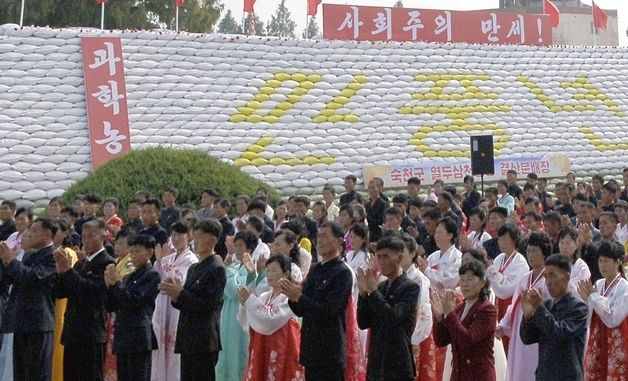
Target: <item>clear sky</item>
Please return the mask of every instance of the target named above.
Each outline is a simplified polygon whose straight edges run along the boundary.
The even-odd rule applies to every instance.
[[[402,0],[404,7],[415,8],[426,8],[460,10],[464,10],[494,8],[498,7],[499,0]],[[621,45],[628,45],[628,39],[625,33],[628,23],[628,0],[596,0],[596,4],[604,9],[617,9],[619,16],[619,40]],[[306,20],[306,12],[307,0],[286,0],[286,3],[291,13],[292,18],[297,24],[297,34],[300,36],[305,26]],[[256,12],[266,24],[275,11],[281,0],[256,0],[255,8]],[[323,3],[338,4],[364,5],[383,6],[393,6],[397,0],[323,0]],[[222,0],[225,6],[225,11],[230,8],[236,19],[241,20],[242,16],[243,0]],[[322,29],[322,4],[318,9],[317,20]],[[590,0],[581,0],[585,3],[590,4]]]

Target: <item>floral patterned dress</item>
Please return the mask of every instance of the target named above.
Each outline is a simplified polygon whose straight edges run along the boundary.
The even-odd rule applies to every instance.
[[[590,295],[586,302],[593,310],[590,326],[590,334],[585,355],[585,381],[595,381],[628,380],[628,374],[626,358],[628,354],[628,303],[628,281],[619,275],[613,282],[607,284],[604,278],[597,281],[596,286],[597,292]]]
[[[305,376],[303,367],[299,364],[300,332],[300,327],[294,314],[289,308],[287,296],[275,292],[271,290],[263,293],[258,296],[251,295],[245,304],[240,306],[237,319],[242,328],[249,331],[249,355],[244,374],[244,381],[304,381]]]

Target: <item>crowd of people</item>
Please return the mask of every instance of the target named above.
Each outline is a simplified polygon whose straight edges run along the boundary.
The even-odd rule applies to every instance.
[[[439,180],[423,191],[420,178],[408,178],[406,190],[389,198],[379,177],[366,184],[367,198],[356,191],[357,177],[345,177],[345,192],[338,198],[334,187],[325,185],[322,200],[312,203],[307,196],[292,196],[271,207],[264,186],[252,198],[244,194],[231,201],[210,188],[200,194],[200,209],[177,205],[178,189],[168,186],[158,199],[141,190],[128,202],[126,219],[118,216],[119,202],[114,196],[103,200],[95,194],[77,196],[71,206],[59,198],[51,199],[45,217],[35,217],[32,211],[6,199],[0,205],[0,380],[115,380],[326,381],[607,380],[627,380],[628,326],[628,282],[623,271],[628,243],[628,167],[623,172],[623,184],[595,175],[589,183],[577,181],[574,173],[554,185],[554,195],[547,192],[547,180],[530,173],[521,188],[515,170],[480,194],[472,176],[464,177],[464,192]]]

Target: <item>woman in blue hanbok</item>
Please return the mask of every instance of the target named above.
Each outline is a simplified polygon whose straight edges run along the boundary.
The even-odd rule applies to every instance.
[[[248,332],[241,329],[237,321],[237,317],[240,304],[239,289],[246,286],[255,276],[256,269],[251,256],[258,243],[258,238],[253,233],[246,231],[240,231],[233,237],[227,237],[227,245],[228,253],[225,260],[227,279],[225,290],[223,307],[221,312],[220,329],[220,336],[222,348],[216,368],[216,381],[229,381],[242,380],[247,361],[249,338]]]

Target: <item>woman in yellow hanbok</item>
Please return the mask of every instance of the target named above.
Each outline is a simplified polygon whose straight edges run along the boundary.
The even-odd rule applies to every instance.
[[[66,308],[67,298],[56,299],[55,304],[55,316],[54,339],[54,343],[52,363],[52,379],[56,381],[63,379],[63,359],[64,349],[61,343],[61,336],[64,323],[64,316]],[[77,262],[78,258],[76,252],[68,246],[70,245],[69,238],[70,231],[69,224],[64,220],[61,219],[57,221],[59,228],[55,235],[53,242],[55,249],[62,247],[66,254],[72,258],[72,266]]]

